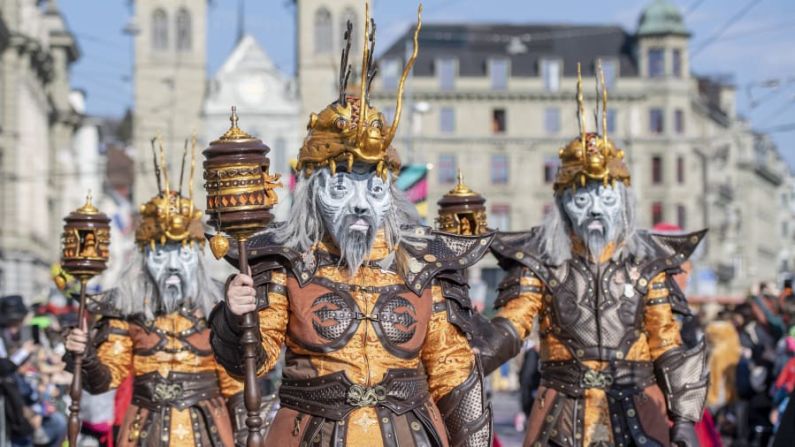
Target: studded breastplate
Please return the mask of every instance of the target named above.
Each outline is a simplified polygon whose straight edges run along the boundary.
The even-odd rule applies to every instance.
[[[340,349],[348,344],[363,324],[370,324],[380,343],[387,352],[399,358],[408,359],[417,357],[426,335],[432,308],[431,296],[417,296],[403,284],[367,287],[335,282],[324,277],[316,277],[307,285],[300,288],[294,279],[288,279],[288,292],[290,296],[290,319],[288,325],[288,336],[301,347],[316,353],[330,353]]]
[[[555,281],[559,283],[555,294],[546,307],[546,311],[551,321],[551,327],[546,329],[567,346],[572,353],[582,360],[622,360],[632,345],[639,336],[642,325],[643,295],[636,289],[639,278],[637,270],[629,264],[618,264],[611,262],[599,267],[587,264],[577,258],[559,267],[555,273]]]

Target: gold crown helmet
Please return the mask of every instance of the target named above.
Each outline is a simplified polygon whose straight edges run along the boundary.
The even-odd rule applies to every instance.
[[[601,101],[602,111],[601,120],[602,136],[595,132],[588,132],[586,128],[583,101],[581,67],[579,62],[577,66],[578,73],[577,88],[578,116],[580,131],[580,135],[559,151],[561,164],[558,170],[554,184],[554,191],[558,192],[568,188],[574,189],[585,186],[589,180],[601,181],[606,185],[614,185],[617,180],[629,187],[631,179],[628,168],[624,162],[624,151],[615,147],[612,141],[607,138],[607,91],[600,60],[597,64],[597,105],[595,113],[598,128],[599,126],[599,89],[601,85]]]
[[[310,176],[314,169],[327,166],[333,175],[341,162],[350,171],[356,162],[376,166],[376,170],[381,177],[385,179],[387,169],[396,174],[400,168],[400,161],[396,150],[391,145],[396,134],[401,115],[405,82],[413,66],[418,54],[418,38],[421,27],[422,3],[418,8],[418,19],[413,38],[413,51],[403,71],[398,87],[394,121],[388,129],[385,124],[385,116],[369,103],[370,88],[377,71],[373,58],[375,41],[375,22],[369,17],[369,1],[365,1],[365,10],[364,46],[358,98],[348,94],[348,82],[351,72],[351,66],[348,62],[351,45],[352,25],[349,20],[344,37],[347,45],[342,52],[339,77],[339,98],[319,113],[312,113],[308,125],[308,134],[299,152],[297,169],[303,169],[306,176]]]
[[[169,242],[178,242],[184,245],[192,245],[197,242],[203,247],[205,238],[203,226],[201,221],[202,211],[196,208],[193,199],[193,181],[195,169],[195,150],[196,140],[194,135],[192,140],[190,174],[188,182],[190,195],[186,198],[182,196],[182,186],[188,144],[186,140],[179,182],[179,190],[174,192],[170,189],[167,166],[163,147],[158,137],[151,140],[155,171],[159,193],[140,207],[140,222],[136,228],[135,239],[140,249],[150,246],[153,251],[157,243],[164,245]],[[160,165],[158,163],[155,145],[156,141],[159,145]],[[161,165],[163,170],[161,176]]]

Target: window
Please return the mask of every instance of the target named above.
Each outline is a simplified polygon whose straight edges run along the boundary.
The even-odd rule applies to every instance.
[[[455,114],[455,108],[447,106],[440,108],[440,131],[443,133],[454,133],[456,129]]]
[[[663,183],[663,168],[662,157],[658,156],[652,156],[652,184],[658,185]]]
[[[360,45],[357,41],[357,34],[359,31],[359,26],[356,12],[352,8],[348,7],[343,12],[340,18],[340,30],[339,34],[340,40],[340,48],[344,48],[346,44],[344,35],[347,28],[347,24],[350,20],[351,25],[352,23],[351,39],[353,49]]]
[[[154,50],[164,50],[168,49],[168,21],[166,13],[163,9],[157,9],[153,12],[152,19],[152,46]]]
[[[437,77],[438,75],[440,89],[444,91],[452,91],[455,87],[456,65],[455,59],[439,59],[436,64],[437,66]]]
[[[457,176],[457,162],[455,154],[439,154],[438,181],[441,184],[446,184],[455,183]]]
[[[649,48],[647,53],[648,57],[648,77],[652,78],[656,78],[663,77],[665,73],[664,55],[665,55],[663,48]]]
[[[614,109],[607,109],[607,127],[608,133],[613,134],[616,132],[617,126],[617,111]]]
[[[675,130],[677,134],[682,134],[685,132],[685,128],[684,111],[681,109],[676,109],[674,114],[675,122]]]
[[[396,59],[389,59],[384,61],[381,68],[382,70],[382,81],[384,89],[390,91],[397,89],[401,73],[400,61]]]
[[[176,20],[176,43],[177,51],[184,52],[190,51],[192,48],[192,26],[190,13],[185,8],[181,8],[177,13]]]
[[[544,121],[545,131],[549,134],[555,134],[559,133],[561,125],[560,109],[557,107],[546,107],[544,115]]]
[[[314,19],[314,50],[315,54],[324,54],[332,52],[333,35],[331,14],[327,8],[321,8],[316,11]]]
[[[492,113],[492,132],[496,134],[504,133],[506,130],[506,113],[505,109],[494,109]]]
[[[787,221],[783,221],[782,224],[781,229],[781,233],[782,231],[781,237],[787,239],[789,238],[789,225]]]
[[[653,202],[652,205],[652,226],[656,225],[660,223],[664,220],[663,206],[661,202]]]
[[[558,155],[546,155],[544,161],[544,181],[546,184],[550,184],[554,182],[560,163]]]
[[[674,49],[672,54],[673,58],[672,63],[672,67],[673,75],[678,78],[683,77],[682,68],[682,51],[679,49]]]
[[[681,205],[677,205],[677,225],[684,231],[687,227],[686,212],[686,208],[685,206],[680,204]]]
[[[560,88],[561,66],[561,60],[542,59],[541,64],[541,74],[543,78],[544,88],[549,92],[557,92]]]
[[[492,184],[507,184],[509,180],[509,159],[507,154],[492,154],[491,159],[491,180]]]
[[[685,180],[685,162],[684,157],[680,155],[677,157],[676,164],[676,175],[678,184],[684,184]]]
[[[511,209],[509,204],[493,204],[490,211],[488,218],[491,222],[489,226],[491,228],[502,231],[506,231],[510,230],[510,213]]]
[[[506,59],[493,59],[489,61],[489,71],[491,82],[491,86],[492,90],[497,90],[499,91],[506,90],[508,86],[509,70],[509,61]]]
[[[662,134],[664,131],[664,114],[662,108],[651,108],[649,115],[649,131],[654,134]]]
[[[602,61],[602,68],[604,75],[605,81],[605,85],[608,89],[612,89],[618,76],[618,61],[614,59],[607,59]]]

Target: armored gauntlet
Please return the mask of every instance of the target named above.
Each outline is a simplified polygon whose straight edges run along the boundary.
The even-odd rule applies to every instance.
[[[476,359],[475,367],[464,382],[438,401],[438,406],[449,434],[451,447],[490,447],[492,442],[491,436],[492,430],[492,412],[485,393],[483,370]]]
[[[706,345],[703,338],[696,346],[688,350],[681,348],[672,349],[661,356],[655,362],[655,368],[658,383],[663,391],[667,400],[669,414],[672,420],[685,420],[698,423],[702,416],[708,388],[708,370],[706,364]]]

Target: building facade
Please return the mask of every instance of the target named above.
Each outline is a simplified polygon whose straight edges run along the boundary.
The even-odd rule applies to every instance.
[[[210,142],[221,136],[230,126],[230,105],[236,105],[240,120],[239,126],[248,133],[261,139],[270,147],[271,172],[285,175],[285,184],[290,172],[290,161],[296,159],[304,134],[302,128],[306,118],[300,115],[301,106],[298,99],[294,80],[278,70],[264,50],[252,35],[243,35],[229,56],[210,82],[202,112],[203,122],[203,141]],[[281,200],[275,211],[277,218],[285,217],[289,201],[282,189],[279,193]]]
[[[134,0],[133,32],[135,57],[134,70],[134,90],[133,145],[136,151],[136,172],[143,180],[135,182],[134,202],[143,203],[158,192],[154,178],[150,142],[152,138],[160,136],[167,154],[167,164],[172,167],[172,172],[178,172],[186,139],[190,139],[195,132],[200,138],[201,126],[201,113],[206,87],[206,40],[207,0]],[[197,177],[195,185],[197,192],[203,192],[201,176]],[[176,180],[172,178],[172,187],[176,187]]]
[[[54,0],[44,2],[33,0],[1,0],[0,5],[0,294],[21,294],[28,300],[45,295],[51,283],[49,276],[50,263],[58,258],[62,220],[70,203],[64,200],[64,192],[75,174],[61,160],[73,153],[72,136],[82,120],[70,101],[69,67],[80,55],[74,36],[70,32]]]
[[[452,187],[461,168],[469,186],[486,196],[491,227],[503,230],[523,230],[540,223],[553,206],[552,184],[558,164],[558,149],[578,134],[575,94],[578,62],[582,64],[587,112],[597,107],[596,64],[601,61],[609,91],[606,117],[608,134],[626,152],[637,200],[637,224],[644,229],[662,222],[674,223],[686,230],[713,229],[699,256],[693,292],[710,291],[711,295],[740,294],[757,281],[777,279],[787,250],[778,239],[783,219],[781,201],[760,199],[780,196],[790,174],[783,163],[776,163],[776,148],[764,144],[735,113],[733,86],[693,76],[689,67],[689,35],[679,11],[666,0],[655,0],[642,12],[637,29],[631,32],[615,26],[425,24],[420,39],[421,53],[414,68],[404,120],[412,125],[402,126],[397,143],[405,148],[406,162],[425,163],[433,167],[429,180],[429,203],[433,203]],[[382,55],[372,98],[388,115],[391,111],[411,29]],[[492,289],[500,273],[488,261],[482,275]],[[720,175],[716,166],[725,152],[728,158]],[[735,223],[731,231],[718,231],[727,220]],[[588,128],[593,130],[602,124],[589,119]]]

